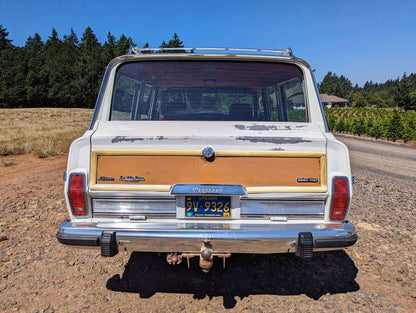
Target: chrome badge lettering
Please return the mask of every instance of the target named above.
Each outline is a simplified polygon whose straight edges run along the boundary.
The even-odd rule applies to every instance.
[[[145,178],[144,177],[136,176],[120,176],[119,181],[130,182],[138,182],[145,181]]]
[[[116,179],[112,177],[100,176],[98,180],[101,181],[113,181]]]
[[[297,182],[302,183],[315,183],[319,182],[319,179],[315,178],[299,178],[298,177]]]
[[[223,189],[219,187],[194,187],[193,189],[193,193],[206,194],[221,194],[223,193]]]

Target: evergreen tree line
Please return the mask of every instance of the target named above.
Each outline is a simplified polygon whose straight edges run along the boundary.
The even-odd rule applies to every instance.
[[[72,28],[70,34],[59,37],[57,32],[54,28],[47,40],[43,41],[40,35],[36,33],[28,38],[23,47],[18,47],[13,45],[6,28],[0,25],[0,108],[33,107],[81,107],[90,108],[94,107],[106,65],[115,57],[128,53],[130,47],[135,45],[131,37],[122,34],[118,39],[109,31],[105,43],[101,44],[90,27],[86,28],[80,40]],[[184,47],[176,32],[172,39],[167,42],[163,41],[159,47],[163,48]],[[143,47],[149,47],[148,43]]]
[[[327,74],[319,85],[319,90],[321,94],[328,94],[337,96],[349,100],[352,107],[373,107],[377,108],[396,107],[402,108],[405,110],[416,110],[416,74],[414,73],[408,75],[404,73],[401,78],[387,80],[385,83],[375,83],[371,81],[367,81],[361,88],[357,84],[353,86],[350,80],[342,75],[338,77],[335,73],[329,72]]]
[[[412,141],[416,141],[416,111],[410,111],[404,112],[399,109],[352,108],[333,108],[329,109],[325,109],[325,113],[329,129],[332,131],[352,133],[359,136],[363,134],[376,138],[383,138],[395,141],[402,138],[405,142]]]

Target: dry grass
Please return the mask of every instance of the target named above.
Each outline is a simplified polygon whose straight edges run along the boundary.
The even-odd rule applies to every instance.
[[[31,153],[39,157],[45,157],[60,154],[68,151],[70,144],[74,139],[81,136],[88,128],[92,116],[93,110],[89,109],[73,109],[51,108],[38,108],[34,109],[0,109],[0,155],[11,155]]]

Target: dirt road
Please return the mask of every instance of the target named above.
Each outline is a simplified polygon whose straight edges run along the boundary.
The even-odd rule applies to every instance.
[[[40,159],[27,155],[0,158],[0,311],[49,312],[176,312],[217,312],[226,311],[265,312],[278,311],[341,312],[350,311],[373,312],[416,312],[416,239],[414,221],[416,217],[416,189],[414,185],[416,174],[416,148],[364,140],[343,136],[339,138],[350,147],[353,172],[356,178],[355,191],[350,220],[356,225],[359,236],[359,243],[343,252],[319,253],[308,263],[302,262],[292,255],[233,255],[224,271],[217,263],[208,275],[203,274],[195,263],[189,271],[184,263],[172,268],[160,257],[155,254],[121,253],[114,258],[102,258],[96,251],[71,249],[57,243],[55,236],[58,226],[67,216],[64,206],[62,174],[65,168],[66,155]]]

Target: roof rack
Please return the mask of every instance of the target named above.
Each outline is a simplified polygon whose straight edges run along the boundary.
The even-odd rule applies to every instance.
[[[244,54],[272,54],[272,55],[276,54],[280,56],[290,57],[294,56],[291,48],[281,49],[266,49],[244,48],[192,48],[188,47],[174,48],[148,48],[130,47],[129,54],[141,54],[157,52],[174,52],[174,51],[187,53],[195,53],[198,51],[210,52],[209,51],[215,52],[232,53],[236,52]]]

